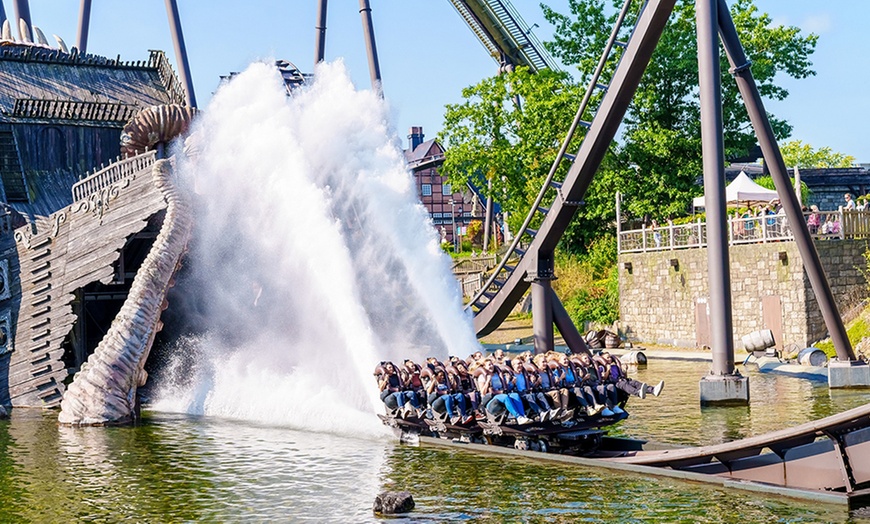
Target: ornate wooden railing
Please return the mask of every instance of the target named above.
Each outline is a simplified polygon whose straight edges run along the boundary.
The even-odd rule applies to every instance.
[[[15,99],[12,116],[18,118],[34,118],[58,120],[94,121],[119,123],[123,124],[135,115],[139,108],[133,105],[121,103],[40,99]]]
[[[0,47],[0,58],[6,60],[84,65],[121,67],[126,68],[153,68],[154,66],[145,61],[122,61],[120,55],[114,59],[92,54],[82,54],[75,50],[70,53],[66,53],[61,50],[30,45],[11,45]]]
[[[159,50],[150,50],[150,56],[148,62],[149,66],[157,69],[160,80],[162,84],[169,94],[171,99],[170,103],[186,105],[186,92],[164,52]]]
[[[73,197],[73,201],[79,201],[91,195],[152,165],[156,159],[156,151],[149,151],[139,155],[115,162],[108,166],[95,172],[73,185],[72,189]]]

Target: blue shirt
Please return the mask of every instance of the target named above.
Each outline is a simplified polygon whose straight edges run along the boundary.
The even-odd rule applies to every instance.
[[[525,375],[522,373],[518,373],[515,375],[516,385],[516,390],[521,393],[525,392],[528,389]]]

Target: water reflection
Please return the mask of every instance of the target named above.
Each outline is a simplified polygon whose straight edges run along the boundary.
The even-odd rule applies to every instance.
[[[398,522],[575,522],[580,521],[665,522],[837,522],[860,519],[841,510],[685,483],[548,463],[532,459],[509,459],[461,451],[399,446],[392,441],[355,439],[220,419],[147,412],[144,423],[135,427],[101,428],[60,428],[54,412],[15,409],[11,421],[0,421],[0,522],[132,521],[137,522],[214,521],[375,522],[370,508],[376,494],[385,489],[412,491],[418,508]],[[752,406],[701,410],[698,405],[698,380],[709,365],[701,363],[655,362],[635,375],[652,383],[664,376],[668,382],[663,396],[630,402],[631,417],[616,428],[619,434],[676,444],[696,445],[741,438],[822,417],[870,400],[870,391],[828,391],[825,385],[774,375],[751,374]]]
[[[702,486],[676,482],[668,479],[649,479],[636,476],[521,459],[506,459],[460,451],[399,447],[393,450],[387,461],[389,479],[384,482],[385,488],[398,485],[413,492],[418,506],[407,521],[542,522],[724,522],[834,522],[848,520],[848,512],[834,508],[818,508]]]
[[[384,456],[393,443],[348,439],[326,435],[291,431],[285,428],[249,426],[230,421],[154,415],[137,427],[81,428],[57,427],[56,414],[17,409],[11,421],[0,424],[0,521],[72,521],[85,520],[153,522],[204,520],[208,521],[271,520],[316,521],[328,518],[355,522],[371,516],[370,506],[378,489]]]
[[[741,372],[750,376],[750,406],[700,408],[698,380],[709,370],[710,363],[656,360],[632,373],[636,379],[653,384],[664,378],[667,382],[662,397],[648,397],[644,400],[633,398],[627,406],[631,416],[614,429],[615,434],[672,444],[693,446],[720,443],[753,436],[818,419],[862,405],[870,401],[870,390],[829,391],[826,384],[772,373],[759,373],[753,366],[740,367]]]

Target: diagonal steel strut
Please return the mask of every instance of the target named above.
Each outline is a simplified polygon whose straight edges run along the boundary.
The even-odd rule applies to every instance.
[[[581,200],[589,186],[620,125],[677,0],[650,0],[641,14],[631,38],[577,155],[563,183],[560,195],[554,201],[529,249],[529,253],[551,254],[577,210],[575,203]],[[526,277],[527,271],[532,270],[538,256],[528,256],[523,257],[502,288],[473,319],[477,336],[484,336],[497,328],[529,287]]]

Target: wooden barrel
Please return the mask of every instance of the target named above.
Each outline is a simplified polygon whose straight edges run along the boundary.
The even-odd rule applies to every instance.
[[[763,351],[768,348],[775,345],[773,334],[770,329],[756,331],[742,337],[742,341],[744,348],[747,352]]]
[[[624,364],[630,365],[645,366],[647,365],[647,358],[643,352],[638,350],[634,350],[626,353],[620,358]]]
[[[801,365],[814,366],[819,367],[824,366],[828,359],[827,355],[820,349],[813,347],[808,347],[801,350],[798,354],[798,360]]]
[[[601,349],[603,346],[602,338],[599,332],[594,330],[590,330],[584,337],[585,341],[590,349]]]
[[[606,348],[611,349],[617,348],[621,345],[621,340],[618,335],[610,331],[606,331],[605,336],[604,343]]]

